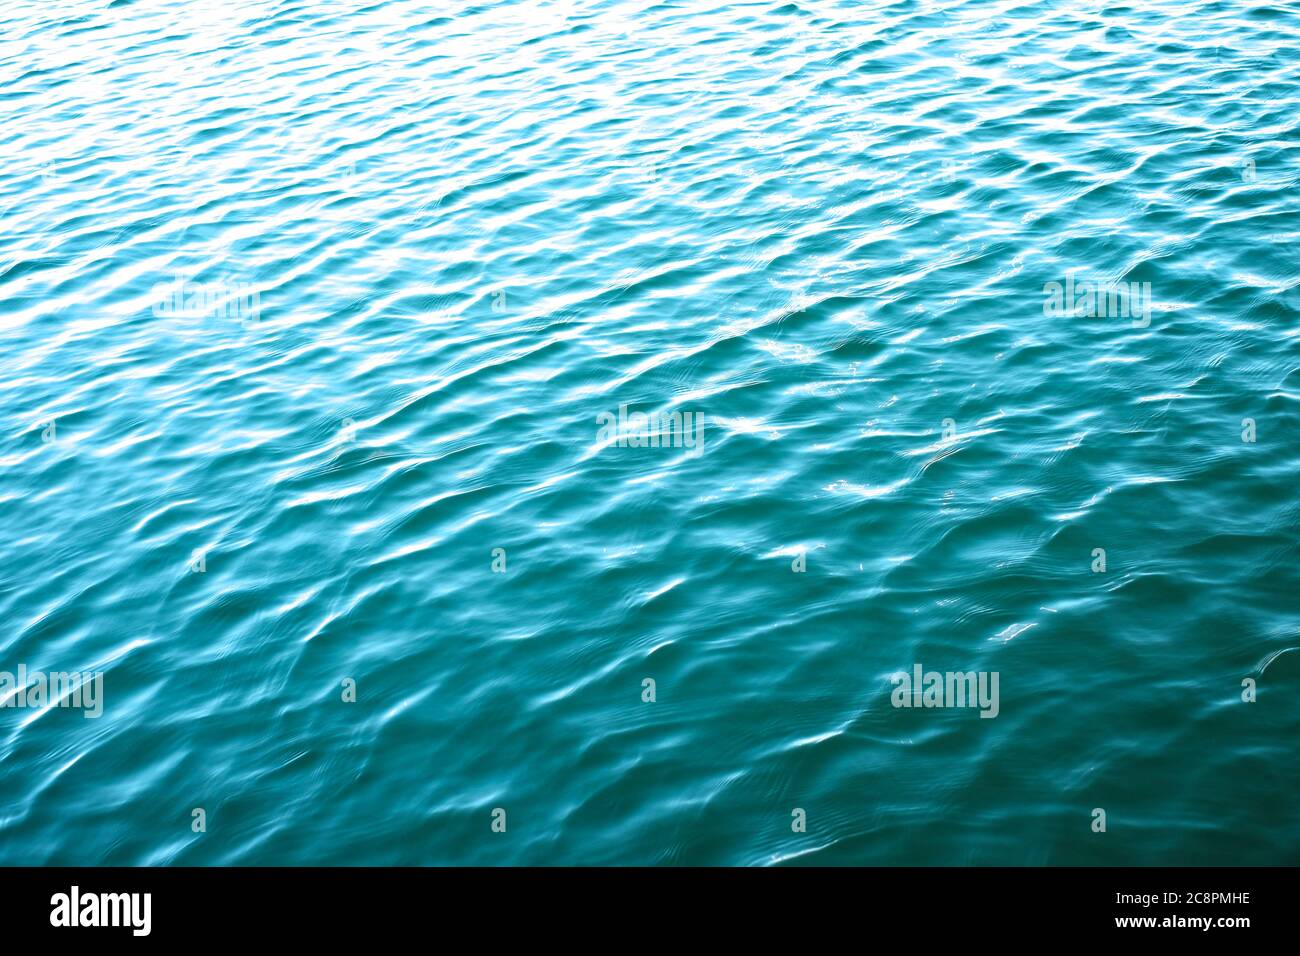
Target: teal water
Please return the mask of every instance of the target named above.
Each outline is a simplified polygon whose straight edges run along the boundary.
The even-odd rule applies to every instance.
[[[601,2],[8,2],[0,16],[0,670],[102,672],[102,715],[0,695],[0,864],[1292,864],[1300,862],[1300,500],[1299,177],[1300,15],[1294,5],[1236,2]],[[999,709],[894,707],[892,674],[924,670],[998,673]],[[601,428],[626,412],[698,414],[700,442],[638,448]],[[1131,315],[1047,308],[1050,288],[1085,277],[1118,284]]]

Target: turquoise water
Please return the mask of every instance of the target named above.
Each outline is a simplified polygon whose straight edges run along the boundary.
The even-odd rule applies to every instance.
[[[1300,281],[1297,176],[1300,15],[1293,6],[1244,2],[522,3],[109,2],[7,3],[0,17],[0,219],[0,671],[102,673],[102,714],[0,696],[0,864],[1155,864],[1300,862],[1300,500]],[[967,707],[895,707],[895,674],[918,666],[999,676],[996,718]],[[691,413],[691,425],[640,448],[637,414]],[[1108,290],[1097,308],[1052,308],[1054,291],[1092,279]]]

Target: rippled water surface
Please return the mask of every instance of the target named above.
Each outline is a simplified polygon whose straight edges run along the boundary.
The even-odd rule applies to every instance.
[[[513,2],[8,2],[0,16],[0,670],[103,672],[103,716],[0,698],[0,862],[68,864],[1143,864],[1300,862],[1300,503],[1299,14],[1293,5],[1247,2]],[[998,672],[1000,711],[893,707],[892,674],[925,670]],[[1141,315],[1053,313],[1047,289],[1085,278],[1150,292]],[[631,447],[600,424],[633,413],[693,412],[704,425],[695,447]]]

